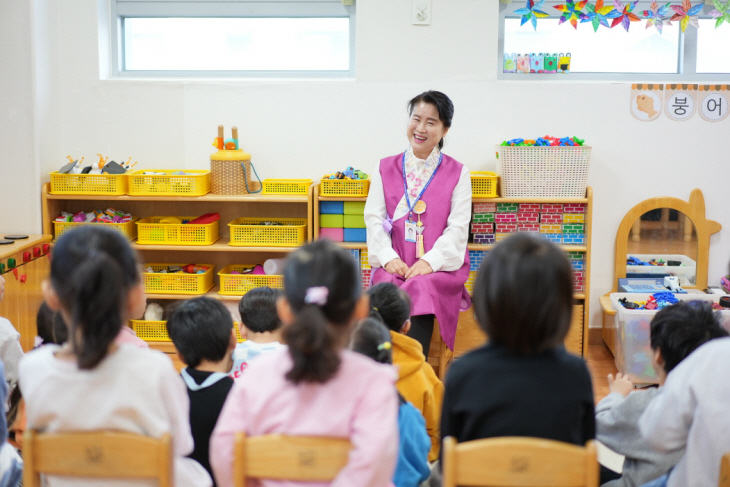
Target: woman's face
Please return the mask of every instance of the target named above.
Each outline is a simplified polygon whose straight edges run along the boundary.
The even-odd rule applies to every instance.
[[[436,107],[430,103],[422,102],[415,106],[411,115],[407,128],[407,136],[416,156],[421,159],[426,159],[448,131],[441,121]]]

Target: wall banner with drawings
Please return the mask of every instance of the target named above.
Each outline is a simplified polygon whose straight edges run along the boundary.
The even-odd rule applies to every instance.
[[[664,86],[661,84],[632,84],[631,95],[631,112],[634,117],[642,121],[652,121],[657,119],[660,115],[662,111]]]
[[[688,120],[694,115],[697,110],[697,91],[698,85],[694,84],[666,84],[664,89],[665,95],[665,112],[670,119],[677,121],[684,121]]]
[[[730,85],[699,85],[698,100],[700,105],[699,112],[701,117],[705,120],[711,122],[718,122],[723,120],[727,117],[729,112],[728,97],[730,97]]]

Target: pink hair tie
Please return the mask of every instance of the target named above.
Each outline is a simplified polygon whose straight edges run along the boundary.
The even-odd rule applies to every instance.
[[[319,306],[324,306],[327,302],[328,295],[329,291],[327,287],[323,286],[317,287],[311,287],[307,289],[304,301],[307,304],[315,304]]]

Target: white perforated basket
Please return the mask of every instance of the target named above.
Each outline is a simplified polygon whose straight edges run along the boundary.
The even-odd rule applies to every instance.
[[[497,146],[497,172],[501,178],[501,197],[585,197],[591,151],[591,146],[528,147],[506,146]]]

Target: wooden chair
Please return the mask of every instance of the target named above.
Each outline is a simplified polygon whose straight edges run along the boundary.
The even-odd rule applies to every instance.
[[[124,432],[102,431],[57,433],[40,433],[28,429],[24,436],[24,468],[23,479],[25,487],[41,487],[40,474],[81,477],[132,479],[158,479],[160,487],[173,487],[173,460],[170,435],[166,434],[160,439]]]
[[[283,480],[310,481],[326,481],[334,479],[341,469],[347,464],[349,453],[352,447],[349,440],[332,438],[276,435],[266,435],[247,438],[244,433],[237,433],[235,437],[234,456],[234,487],[245,487],[247,477]]]
[[[721,463],[719,481],[719,487],[730,487],[730,452],[725,453],[721,459]]]
[[[492,486],[507,487],[512,486],[527,487],[531,486],[554,487],[599,487],[599,469],[594,441],[590,441],[583,447],[556,441],[537,438],[517,437],[504,437],[483,439],[465,442],[458,445],[454,437],[446,437],[443,443],[442,457],[443,465],[443,487],[454,487],[458,485],[487,487]]]

